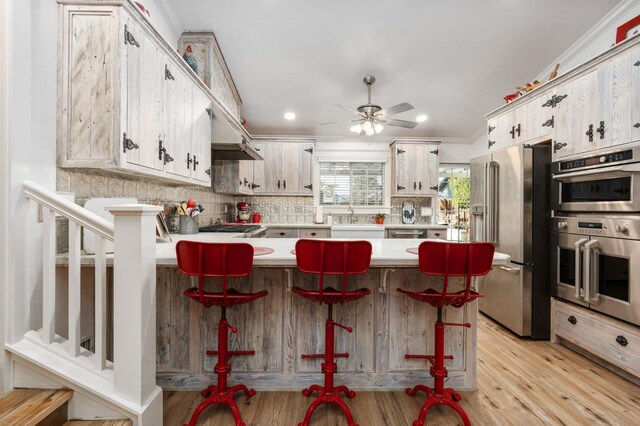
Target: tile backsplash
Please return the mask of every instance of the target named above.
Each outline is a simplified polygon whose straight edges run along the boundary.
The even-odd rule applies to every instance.
[[[314,219],[313,197],[253,196],[237,196],[236,202],[244,200],[250,203],[252,211],[259,211],[262,216],[262,221],[266,223],[312,223]],[[402,205],[404,201],[413,201],[417,215],[415,224],[429,224],[432,218],[419,216],[420,207],[431,207],[431,198],[391,198],[391,214],[386,216],[385,223],[402,223]],[[352,223],[359,224],[369,224],[374,223],[374,216],[370,214],[354,214]],[[350,223],[350,214],[341,214],[331,213],[332,219],[334,224]],[[327,215],[326,211],[323,216],[325,223]]]

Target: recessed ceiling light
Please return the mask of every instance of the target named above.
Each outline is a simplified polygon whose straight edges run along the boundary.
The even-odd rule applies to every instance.
[[[287,112],[284,114],[284,118],[288,120],[294,120],[296,117],[295,113],[291,112]]]
[[[423,122],[427,120],[428,119],[427,115],[423,115],[425,114],[421,115],[420,115],[416,117],[416,121],[419,122]]]

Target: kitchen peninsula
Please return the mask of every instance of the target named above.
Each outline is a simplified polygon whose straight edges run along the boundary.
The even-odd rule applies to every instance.
[[[372,294],[357,302],[336,307],[336,320],[355,328],[351,336],[346,332],[336,332],[336,350],[352,354],[338,362],[341,383],[359,389],[402,389],[430,380],[425,361],[404,359],[405,353],[423,354],[433,350],[431,332],[436,311],[400,294],[396,289],[402,287],[422,290],[427,286],[426,279],[417,268],[418,256],[406,251],[418,245],[421,240],[403,239],[372,239],[373,250],[370,270],[364,275],[350,278],[350,288],[368,288]],[[256,355],[232,357],[233,380],[258,389],[291,390],[310,385],[318,380],[321,360],[300,359],[302,353],[322,352],[325,310],[301,298],[292,297],[291,286],[310,287],[316,278],[297,271],[293,251],[297,238],[262,238],[233,240],[272,249],[273,253],[254,256],[254,269],[249,277],[235,280],[229,285],[241,291],[269,291],[268,296],[250,304],[229,309],[227,316],[230,323],[238,328],[238,334],[230,334],[230,345],[233,350],[256,350]],[[172,242],[157,243],[157,383],[165,389],[200,389],[210,384],[216,357],[205,355],[205,350],[216,347],[216,332],[219,310],[206,309],[181,294],[193,283],[176,269],[175,243],[180,239],[202,241],[230,241],[234,236],[201,233],[187,236],[175,235]],[[450,373],[448,385],[461,390],[476,389],[476,325],[477,306],[475,302],[466,304],[464,309],[445,309],[445,320],[451,322],[471,322],[472,328],[447,327],[447,351],[455,357],[446,363]],[[507,263],[508,256],[496,253],[493,265]],[[329,277],[327,285],[335,285],[333,277]],[[461,282],[453,281],[452,287],[460,286]]]

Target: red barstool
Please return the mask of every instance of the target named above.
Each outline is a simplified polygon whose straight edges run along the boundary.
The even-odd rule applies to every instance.
[[[256,351],[228,351],[228,328],[235,334],[238,330],[228,323],[226,317],[226,309],[241,304],[249,303],[267,295],[267,290],[256,293],[243,293],[227,287],[227,277],[247,277],[252,270],[254,250],[252,246],[246,243],[209,243],[190,241],[179,241],[176,246],[178,268],[184,274],[198,277],[198,286],[186,290],[182,293],[202,304],[207,308],[218,305],[221,309],[221,317],[218,327],[218,348],[214,351],[206,351],[206,355],[217,355],[218,359],[215,368],[218,380],[216,385],[211,385],[201,392],[202,396],[206,398],[194,411],[187,426],[194,426],[203,410],[213,404],[225,404],[229,406],[233,414],[236,426],[245,426],[233,397],[236,392],[242,391],[249,397],[255,395],[255,390],[249,389],[244,385],[238,384],[227,388],[227,377],[231,370],[229,362],[230,357],[234,355],[253,355]],[[204,277],[221,277],[222,292],[206,292],[203,285]]]
[[[342,391],[350,398],[355,397],[356,393],[343,385],[334,386],[333,376],[337,370],[337,365],[334,358],[343,357],[348,357],[349,353],[334,353],[334,327],[340,327],[351,333],[353,328],[334,322],[332,316],[332,306],[337,303],[341,304],[357,300],[369,294],[369,290],[364,288],[353,291],[347,291],[347,279],[348,275],[363,274],[369,269],[372,247],[368,241],[307,240],[301,239],[296,244],[296,257],[298,269],[303,272],[319,275],[318,290],[307,290],[297,287],[293,287],[293,292],[315,302],[328,304],[328,317],[325,328],[325,354],[303,354],[302,359],[319,358],[325,358],[321,365],[324,376],[324,386],[312,385],[302,391],[303,395],[308,397],[315,390],[319,395],[308,407],[304,420],[297,426],[308,426],[314,410],[323,403],[336,404],[342,409],[350,426],[358,426],[354,423],[350,407],[339,397]],[[342,275],[342,285],[340,290],[330,287],[324,287],[324,275]]]
[[[451,326],[471,327],[471,323],[443,323],[442,318],[442,307],[448,305],[460,309],[464,304],[483,296],[471,289],[472,277],[485,275],[490,271],[493,260],[494,246],[489,243],[455,243],[431,241],[425,241],[419,245],[419,265],[421,272],[427,275],[443,276],[443,287],[441,293],[433,289],[428,289],[423,292],[415,292],[402,289],[397,290],[413,298],[437,307],[437,319],[435,325],[435,355],[404,355],[408,359],[427,359],[431,364],[430,373],[434,378],[434,388],[421,385],[406,389],[407,394],[413,396],[419,391],[424,391],[428,397],[423,405],[418,419],[413,422],[413,426],[422,426],[429,409],[436,405],[447,405],[453,408],[461,417],[465,426],[469,426],[470,422],[465,412],[457,403],[462,396],[450,388],[444,388],[444,381],[447,376],[447,370],[444,364],[445,359],[453,359],[453,355],[444,355],[444,326]],[[454,293],[448,293],[448,281],[450,276],[465,277],[466,281],[465,289]]]

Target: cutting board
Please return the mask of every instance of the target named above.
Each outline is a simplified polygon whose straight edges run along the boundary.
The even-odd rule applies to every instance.
[[[93,198],[86,201],[84,205],[84,208],[113,223],[113,215],[105,209],[108,206],[127,204],[137,204],[138,202],[136,198]],[[95,254],[96,240],[96,234],[89,230],[83,229],[83,249],[88,254]],[[109,241],[106,241],[106,253],[113,253],[113,242]]]

